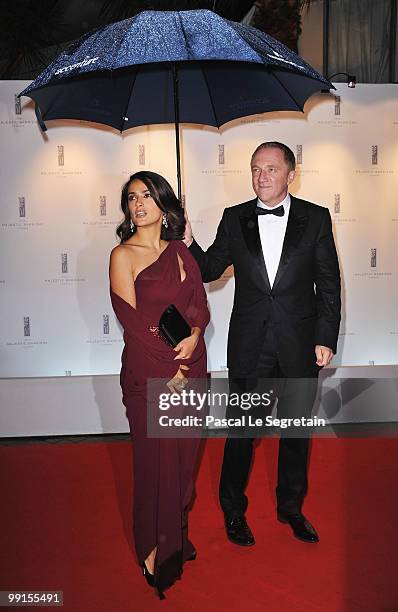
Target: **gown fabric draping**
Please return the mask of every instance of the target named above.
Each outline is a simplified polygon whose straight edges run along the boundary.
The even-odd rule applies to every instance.
[[[179,364],[189,365],[188,378],[205,379],[207,375],[206,349],[203,336],[209,317],[206,295],[197,263],[181,241],[170,241],[157,260],[140,272],[135,281],[136,309],[111,290],[111,298],[113,309],[124,330],[124,346],[120,381],[133,443],[134,481],[134,540],[138,560],[141,565],[156,546],[155,576],[158,589],[163,590],[171,585],[181,575],[183,562],[192,555],[195,550],[187,535],[187,510],[194,491],[193,476],[200,438],[147,438],[147,378],[163,378],[169,380],[176,374]],[[199,326],[202,332],[198,344],[189,360],[175,360],[176,352],[149,329],[157,326],[162,312],[171,303],[175,305],[191,326]],[[182,282],[177,254],[181,258],[186,277]]]

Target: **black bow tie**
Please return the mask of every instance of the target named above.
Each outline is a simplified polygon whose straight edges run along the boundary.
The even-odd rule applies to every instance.
[[[257,215],[263,215],[272,214],[280,217],[284,216],[284,209],[283,205],[277,207],[272,209],[266,209],[261,207],[257,205],[255,210]]]

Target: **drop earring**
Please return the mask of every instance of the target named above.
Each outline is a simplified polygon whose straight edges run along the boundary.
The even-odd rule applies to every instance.
[[[133,221],[134,220],[130,219],[130,227],[131,231],[133,231],[135,226],[134,225]]]
[[[162,223],[166,230],[168,227],[167,215],[164,213],[163,213],[162,218]]]

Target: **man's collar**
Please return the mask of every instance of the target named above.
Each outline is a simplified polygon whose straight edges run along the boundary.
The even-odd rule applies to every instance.
[[[262,208],[271,210],[278,207],[282,205],[284,207],[285,213],[286,214],[289,209],[291,202],[291,197],[289,193],[290,192],[288,192],[285,198],[277,205],[272,207],[263,202],[258,198],[257,199],[257,206],[261,207]]]

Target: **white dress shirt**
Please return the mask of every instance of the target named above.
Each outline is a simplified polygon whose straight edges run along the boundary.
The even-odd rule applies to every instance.
[[[271,288],[272,288],[278,268],[282,250],[291,203],[290,194],[288,193],[284,200],[275,207],[271,207],[264,203],[258,198],[257,205],[262,208],[271,210],[283,205],[284,209],[284,216],[280,217],[273,215],[259,215],[258,218],[259,231],[263,254],[266,267]]]

